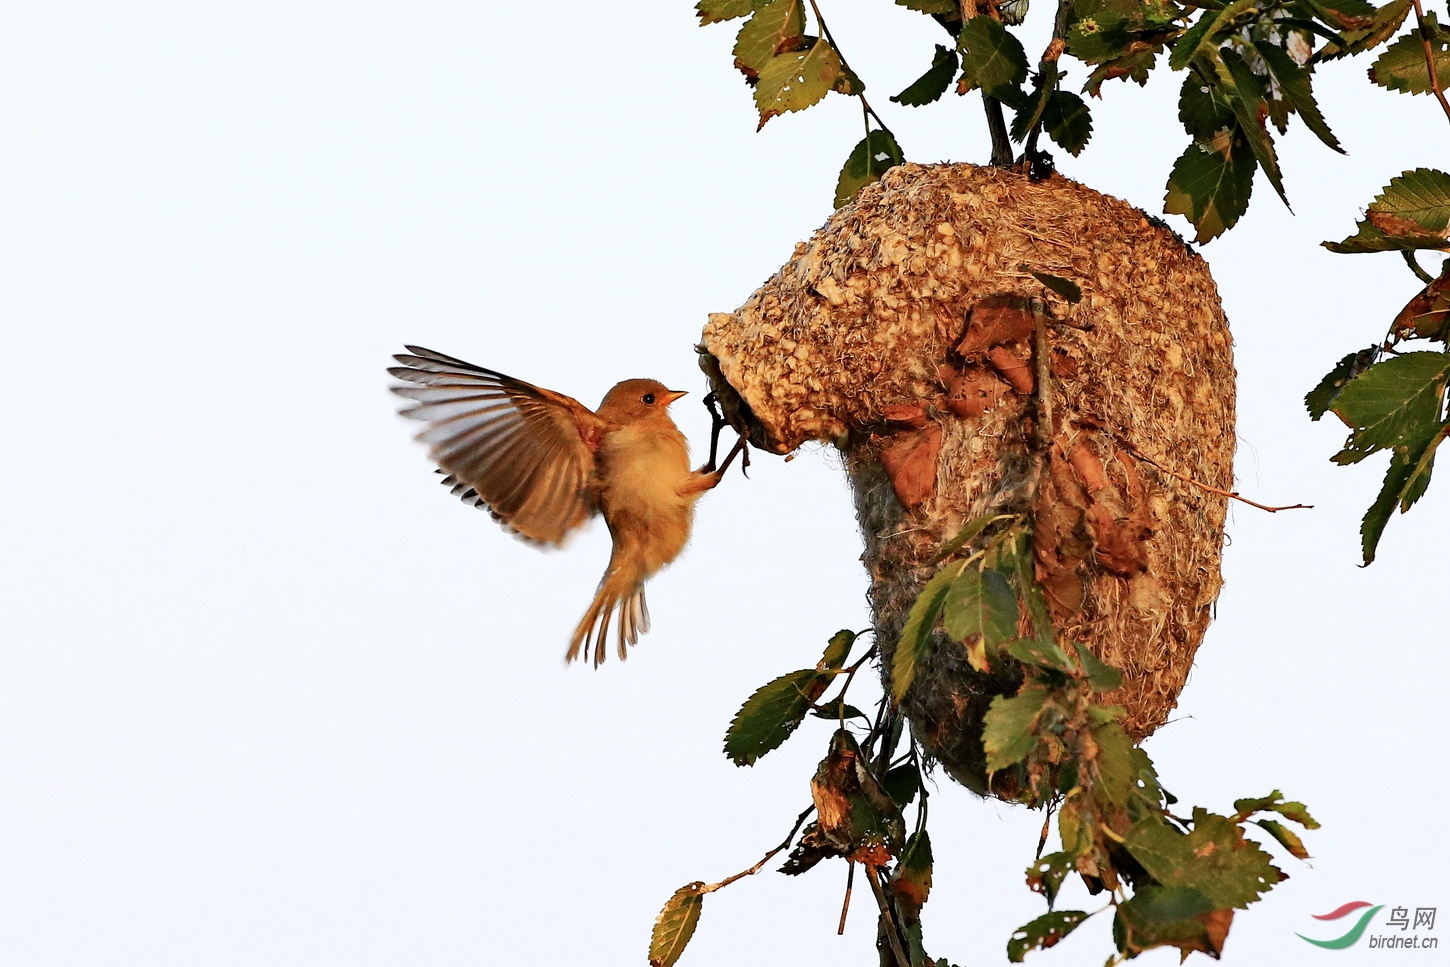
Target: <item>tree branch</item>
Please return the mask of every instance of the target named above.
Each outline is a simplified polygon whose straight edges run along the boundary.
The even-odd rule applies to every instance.
[[[751,867],[743,871],[718,882],[701,888],[698,892],[702,895],[714,892],[740,879],[757,873],[775,856],[780,852],[789,847],[795,836],[807,818],[816,808],[812,805],[799,814],[792,829],[786,838],[777,846],[765,854],[763,858]]]
[[[992,149],[990,163],[993,167],[1009,167],[1014,163],[1015,157],[1000,101],[983,90],[982,96],[991,138]]]

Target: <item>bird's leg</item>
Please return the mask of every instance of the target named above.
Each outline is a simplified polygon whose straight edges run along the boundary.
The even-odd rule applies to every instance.
[[[747,447],[747,438],[742,434],[728,454],[724,462],[715,473],[722,478],[738,454],[741,458],[743,474],[749,467],[749,455]]]
[[[704,468],[694,473],[683,492],[690,495],[701,493],[719,485],[729,467],[737,455],[743,455],[743,464],[748,465],[747,437],[741,435],[721,466],[717,469],[711,470]]]
[[[703,402],[712,416],[712,424],[710,448],[708,461],[702,466],[698,472],[703,473],[715,473],[718,450],[718,440],[722,429],[730,424],[720,412],[718,406],[718,398],[715,392],[710,392],[704,398]]]

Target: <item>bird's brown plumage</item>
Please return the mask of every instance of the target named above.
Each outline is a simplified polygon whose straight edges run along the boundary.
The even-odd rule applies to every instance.
[[[604,517],[614,540],[610,563],[590,607],[574,632],[566,660],[593,654],[595,666],[603,662],[612,620],[620,659],[650,624],[644,598],[644,580],[675,559],[688,541],[694,505],[701,494],[718,483],[723,471],[690,471],[686,441],[667,413],[668,404],[683,395],[654,380],[632,379],[613,386],[595,413],[571,398],[421,347],[409,346],[389,373],[411,385],[392,386],[394,392],[415,402],[401,413],[429,424],[417,438],[425,442],[453,492],[488,511],[508,529],[533,542],[561,546],[568,534],[598,512]]]

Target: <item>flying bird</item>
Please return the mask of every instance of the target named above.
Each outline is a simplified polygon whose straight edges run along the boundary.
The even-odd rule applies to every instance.
[[[649,627],[644,582],[679,555],[688,541],[695,503],[704,492],[715,487],[745,443],[742,437],[718,469],[714,466],[715,446],[723,421],[716,417],[709,462],[697,471],[689,469],[687,441],[671,419],[667,407],[686,393],[649,379],[628,379],[613,386],[595,412],[568,396],[420,347],[409,345],[388,373],[407,384],[391,386],[392,392],[415,402],[400,412],[429,425],[416,438],[428,445],[446,485],[466,502],[485,509],[509,531],[536,545],[562,546],[566,537],[596,514],[603,515],[614,542],[609,564],[593,601],[574,632],[565,661],[592,655],[595,667],[603,663],[612,619],[620,659]]]

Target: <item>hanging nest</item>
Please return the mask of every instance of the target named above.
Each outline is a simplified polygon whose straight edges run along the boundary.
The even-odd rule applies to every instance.
[[[1123,686],[1104,701],[1125,706],[1124,729],[1137,741],[1159,728],[1177,701],[1218,595],[1226,498],[1182,478],[1228,491],[1234,445],[1234,375],[1229,331],[1208,266],[1165,226],[1129,205],[1059,176],[1035,183],[1014,171],[965,165],[899,165],[842,209],[735,313],[712,314],[704,332],[701,361],[728,413],[756,447],[784,455],[808,441],[829,441],[843,452],[863,534],[882,675],[888,688],[895,643],[938,551],[965,523],[987,513],[1026,513],[1033,522],[1035,569],[1057,631],[1123,671]],[[981,735],[983,717],[994,695],[1015,693],[1023,674],[1015,662],[988,675],[971,669],[964,649],[941,633],[901,704],[918,738],[955,779],[978,791],[987,790]],[[1072,303],[1032,273],[1076,282],[1082,298]],[[991,792],[1012,796],[997,780]]]

